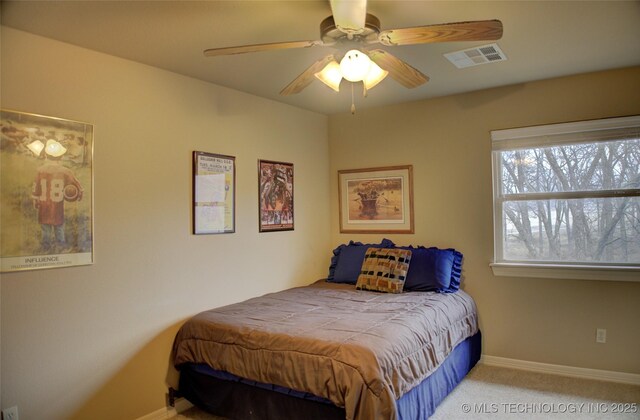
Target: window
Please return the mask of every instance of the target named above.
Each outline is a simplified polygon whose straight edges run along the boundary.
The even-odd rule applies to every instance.
[[[541,277],[629,280],[640,280],[640,116],[626,117],[495,131],[492,134],[494,202],[494,262],[492,266],[495,274]]]

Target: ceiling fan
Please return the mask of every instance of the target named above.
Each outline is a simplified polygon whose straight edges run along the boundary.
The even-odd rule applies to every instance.
[[[338,92],[342,78],[352,82],[363,81],[365,93],[388,75],[406,88],[414,88],[427,82],[429,78],[412,66],[382,49],[369,49],[371,45],[397,46],[439,42],[496,40],[502,37],[503,30],[502,23],[498,20],[488,20],[450,23],[395,29],[381,30],[379,19],[366,11],[367,0],[329,0],[333,15],[323,20],[320,25],[320,40],[280,42],[208,49],[204,51],[204,56],[211,57],[283,49],[306,48],[319,46],[336,48],[339,56],[343,55],[339,64],[334,54],[330,54],[312,64],[280,92],[281,95],[298,94],[316,78]]]

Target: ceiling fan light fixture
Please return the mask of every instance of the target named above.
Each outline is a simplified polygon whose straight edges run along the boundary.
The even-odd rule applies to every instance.
[[[317,78],[332,89],[337,92],[339,92],[339,88],[343,77],[340,66],[337,61],[333,60],[326,65],[321,71],[314,74],[316,78]]]
[[[343,77],[347,80],[353,82],[363,81],[369,72],[372,62],[366,54],[358,50],[350,50],[345,54],[340,63],[340,67]]]
[[[366,90],[373,88],[385,78],[389,73],[381,68],[375,63],[364,53],[357,50],[350,50],[345,56],[339,65],[335,59],[328,63],[321,71],[314,74],[316,78],[335,91],[339,93],[340,84],[343,78],[351,82],[357,82],[362,81]]]
[[[365,89],[369,90],[374,87],[383,80],[385,79],[389,72],[380,68],[376,63],[372,62],[368,73],[363,81]]]

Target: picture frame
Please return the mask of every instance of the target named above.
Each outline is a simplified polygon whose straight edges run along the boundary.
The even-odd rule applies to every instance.
[[[340,233],[394,233],[405,234],[414,233],[413,196],[413,169],[412,165],[343,170],[338,171],[339,212],[340,228]]]
[[[263,160],[258,160],[259,211],[259,232],[268,232],[294,230],[294,167],[292,163]]]
[[[231,156],[200,151],[193,151],[192,207],[193,235],[235,233],[235,206],[236,176],[235,157]]]
[[[94,188],[93,163],[94,125],[88,123],[31,113],[2,109],[0,115],[0,271],[4,273],[28,270],[59,268],[94,264],[94,248],[93,241],[94,223],[93,192]]]

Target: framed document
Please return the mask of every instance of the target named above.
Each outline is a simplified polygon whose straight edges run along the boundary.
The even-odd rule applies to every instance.
[[[7,110],[1,110],[0,115],[0,177],[1,183],[0,240],[1,272],[67,267],[92,264],[94,259],[93,248],[93,125],[70,120]]]
[[[193,234],[207,234],[230,233],[235,232],[235,157],[204,152],[193,151]]]

